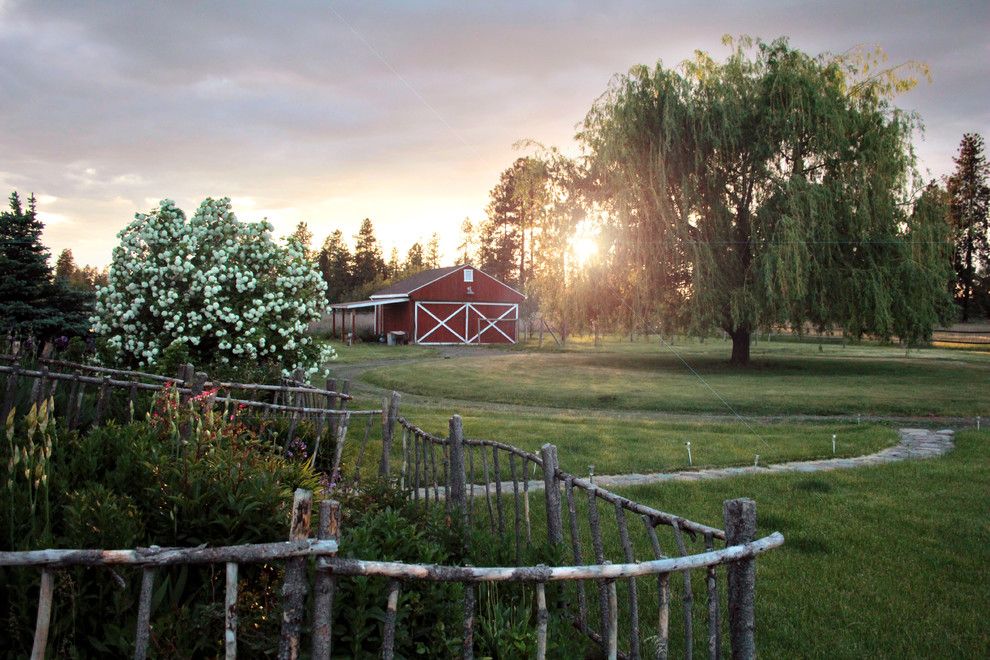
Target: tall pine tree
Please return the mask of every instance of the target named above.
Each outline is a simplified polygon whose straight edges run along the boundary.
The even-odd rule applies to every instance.
[[[382,280],[386,277],[387,268],[370,219],[366,218],[362,222],[358,233],[355,237],[356,241],[353,262],[353,273],[355,284],[355,289],[364,289],[374,282]]]
[[[341,302],[346,298],[353,287],[352,257],[341,231],[337,229],[325,239],[318,256],[318,265],[321,273],[327,285],[326,295],[329,302]]]
[[[954,249],[953,261],[956,275],[956,299],[962,310],[962,321],[968,321],[971,316],[974,298],[980,293],[985,295],[990,271],[990,189],[990,167],[984,153],[984,141],[981,135],[967,132],[962,139],[958,154],[954,159],[956,170],[946,181],[949,200],[949,213]]]

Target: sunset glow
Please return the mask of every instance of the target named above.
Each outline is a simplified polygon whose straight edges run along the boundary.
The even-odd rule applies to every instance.
[[[279,237],[306,220],[317,244],[337,228],[351,241],[363,217],[371,218],[386,254],[439,233],[445,263],[453,260],[463,219],[481,222],[498,174],[522,154],[512,145],[527,138],[576,156],[575,129],[613,76],[636,64],[678,63],[701,47],[720,57],[722,34],[789,35],[795,46],[814,52],[842,52],[859,43],[881,43],[893,61],[920,60],[930,65],[934,80],[897,99],[899,105],[921,115],[928,130],[916,147],[924,176],[947,174],[961,129],[988,132],[989,88],[969,83],[986,71],[985,26],[962,3],[900,12],[900,6],[839,2],[828,13],[799,5],[781,15],[758,3],[724,7],[715,16],[696,4],[631,3],[608,13],[575,6],[442,5],[334,3],[333,11],[321,3],[277,4],[247,1],[232,12],[211,4],[0,3],[0,50],[10,94],[0,108],[4,161],[0,169],[0,187],[38,195],[47,225],[44,238],[53,254],[70,247],[80,263],[106,265],[121,228],[165,197],[192,211],[205,196],[234,198],[234,212],[247,221],[268,217]],[[183,34],[183,42],[203,47],[178,48],[172,40],[148,40],[151,34]],[[593,244],[581,238],[574,257],[583,262],[596,253]],[[952,68],[952,61],[970,62],[965,76]]]

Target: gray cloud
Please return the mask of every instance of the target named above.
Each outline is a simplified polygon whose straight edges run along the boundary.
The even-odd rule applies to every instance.
[[[986,85],[990,15],[987,3],[876,2],[584,3],[409,3],[253,2],[0,2],[0,143],[2,183],[57,198],[48,204],[54,222],[45,236],[54,248],[73,247],[81,261],[106,262],[116,232],[152,199],[168,196],[190,209],[208,194],[247,198],[242,214],[249,217],[268,209],[283,232],[296,220],[306,219],[320,238],[338,225],[351,234],[363,216],[373,217],[389,248],[441,230],[450,254],[463,216],[481,217],[489,188],[515,155],[511,144],[524,137],[572,149],[573,130],[612,75],[640,62],[678,63],[698,48],[722,54],[721,34],[789,35],[795,45],[811,52],[840,52],[859,43],[883,45],[894,62],[915,58],[931,65],[935,81],[899,98],[899,106],[918,111],[928,127],[918,155],[935,176],[947,172],[962,131],[990,132],[990,86]]]

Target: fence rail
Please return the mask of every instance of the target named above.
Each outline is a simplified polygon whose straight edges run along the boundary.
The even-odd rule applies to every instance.
[[[514,560],[510,566],[443,566],[337,557],[341,507],[330,499],[322,501],[316,539],[310,539],[311,492],[296,491],[288,542],[212,548],[142,548],[131,550],[44,550],[0,553],[0,567],[37,567],[42,571],[34,657],[43,657],[53,594],[53,571],[66,566],[130,564],[143,569],[134,657],[143,658],[147,651],[155,570],[182,564],[226,564],[225,657],[236,657],[238,564],[259,561],[285,562],[284,608],[278,656],[291,659],[299,656],[308,592],[306,561],[312,557],[316,567],[311,632],[313,658],[330,658],[335,589],[338,581],[367,575],[388,581],[387,598],[382,605],[382,657],[394,657],[401,591],[415,581],[439,581],[463,584],[462,656],[473,658],[478,611],[477,584],[492,582],[519,583],[533,589],[538,658],[546,657],[551,614],[559,614],[611,658],[665,657],[679,644],[690,659],[699,637],[711,658],[720,658],[727,638],[733,658],[755,658],[755,558],[785,541],[778,532],[757,539],[755,503],[744,499],[724,502],[722,530],[629,499],[561,469],[556,446],[544,444],[538,454],[495,440],[466,438],[460,416],[450,417],[447,436],[431,434],[399,414],[400,395],[387,396],[380,410],[347,410],[347,387],[319,389],[292,378],[281,385],[253,387],[254,394],[271,394],[275,400],[262,402],[265,414],[283,414],[289,421],[289,439],[300,421],[309,420],[319,427],[312,453],[317,454],[324,435],[332,458],[323,462],[336,484],[359,489],[365,456],[379,448],[377,477],[390,478],[397,465],[396,480],[412,502],[427,507],[443,507],[448,516],[463,523],[465,549],[470,541],[469,529],[484,529],[507,542]],[[78,421],[82,387],[98,385],[95,422],[102,421],[112,389],[126,390],[133,406],[135,392],[174,387],[185,397],[203,396],[208,378],[187,364],[177,378],[141,384],[138,373],[105,373],[100,377],[21,368],[17,363],[0,369],[7,376],[3,412],[11,411],[21,382],[32,382],[30,401],[53,400],[56,383],[68,381],[72,388],[62,413]],[[547,547],[559,565],[526,564],[524,550]],[[347,475],[341,475],[346,444],[357,458]],[[208,406],[238,401],[228,395],[207,397]],[[564,584],[560,596],[547,599],[546,584]],[[358,428],[348,437],[349,426],[358,418],[365,418],[363,438]],[[371,436],[373,420],[381,418],[381,442]],[[680,619],[683,632],[675,635],[672,624]]]

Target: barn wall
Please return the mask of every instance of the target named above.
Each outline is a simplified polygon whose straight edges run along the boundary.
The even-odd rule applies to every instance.
[[[382,308],[384,326],[383,329],[383,334],[394,331],[401,331],[406,332],[407,340],[413,342],[413,332],[412,313],[413,303],[408,302],[385,305]]]
[[[509,302],[518,303],[523,301],[525,297],[517,293],[500,282],[478,270],[474,268],[474,283],[464,283],[463,268],[449,274],[436,281],[413,292],[409,297],[414,300],[425,301],[497,302]],[[469,285],[475,294],[470,295],[466,292]]]

